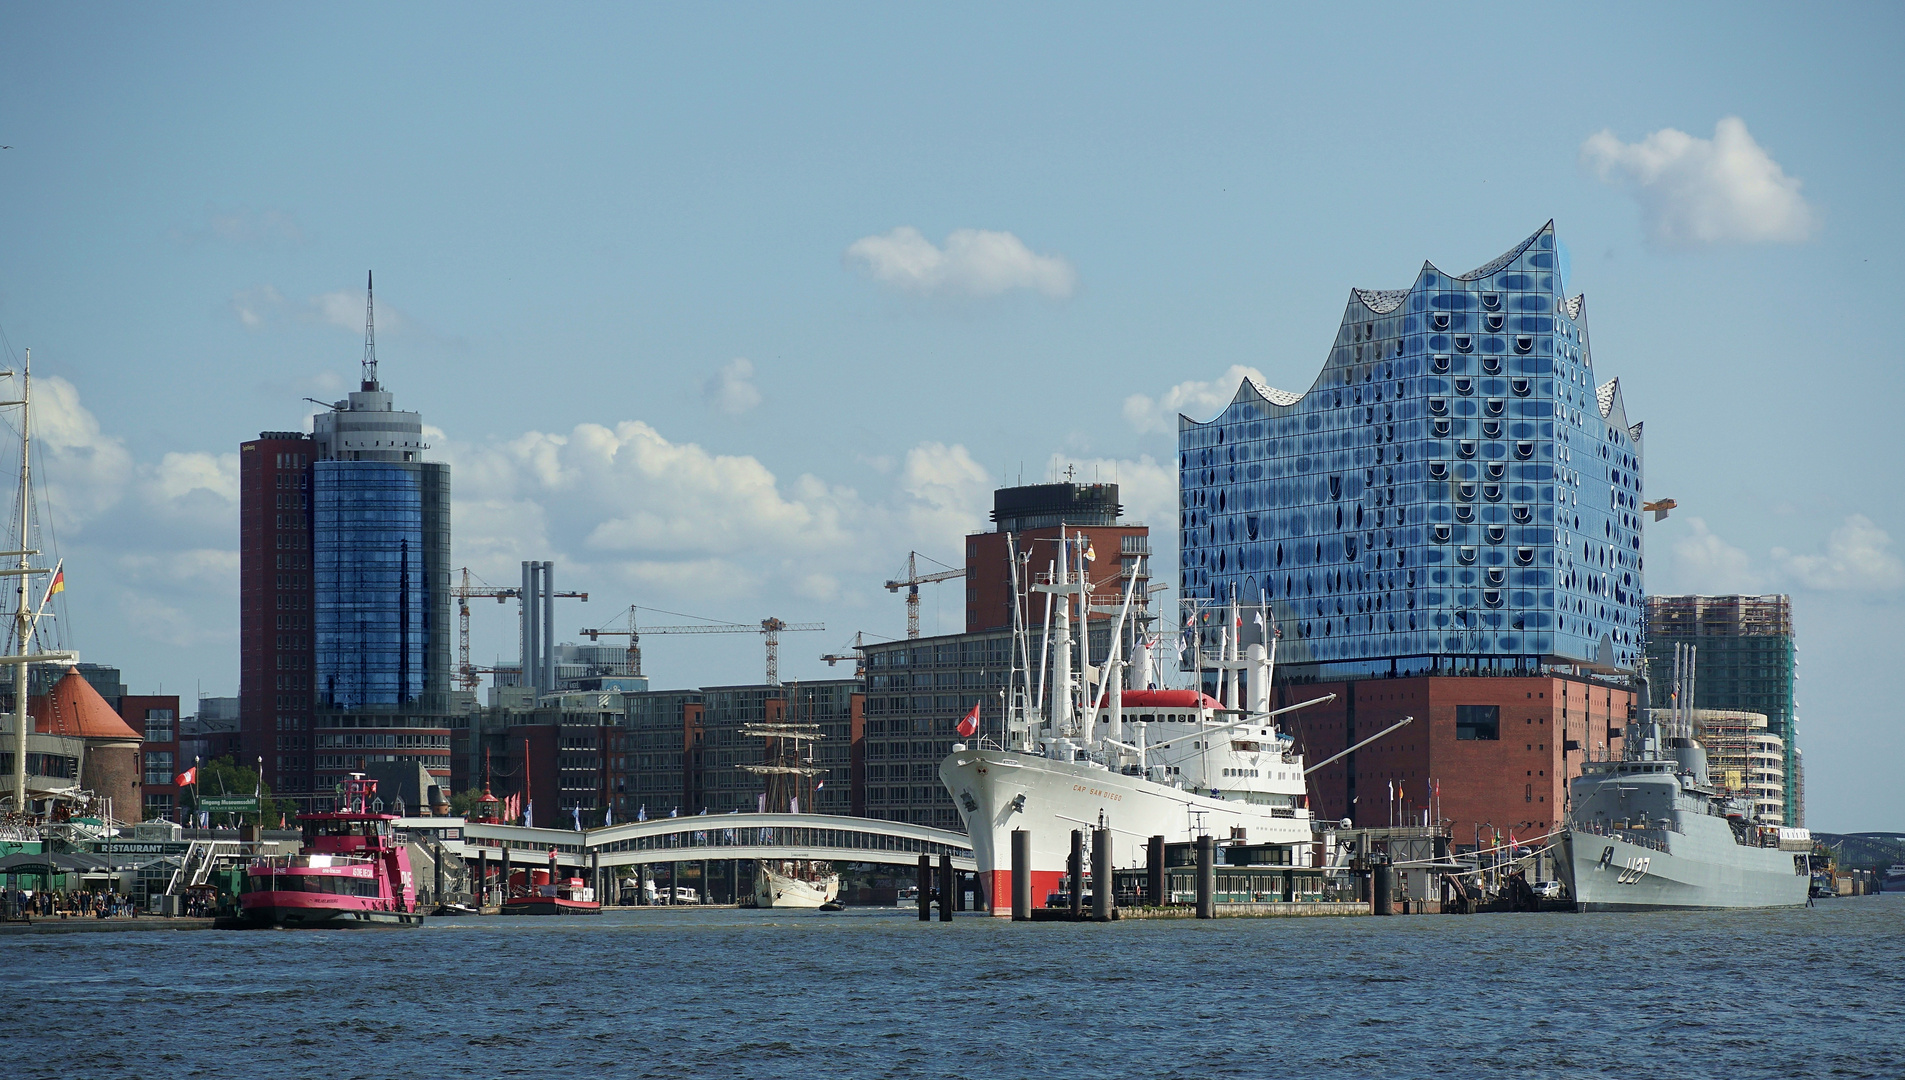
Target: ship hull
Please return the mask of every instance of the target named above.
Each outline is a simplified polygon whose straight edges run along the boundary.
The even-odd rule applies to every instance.
[[[423,925],[423,913],[348,907],[306,905],[292,901],[243,905],[241,919],[233,921],[236,926],[255,929],[365,929],[410,927]]]
[[[1638,911],[1672,909],[1731,909],[1797,906],[1805,904],[1811,877],[1805,868],[1805,855],[1776,849],[1746,847],[1716,838],[1671,834],[1665,851],[1621,837],[1570,829],[1559,834],[1557,872],[1582,912]]]
[[[757,908],[816,909],[838,897],[839,875],[830,873],[818,881],[808,881],[775,872],[764,863],[759,863],[756,869],[754,900]]]
[[[549,897],[511,898],[501,906],[501,915],[524,916],[537,916],[599,914],[602,905],[598,902]]]
[[[1242,840],[1253,845],[1310,844],[1312,837],[1308,811],[1213,798],[1086,764],[1062,762],[1031,754],[994,750],[961,750],[942,760],[939,773],[966,825],[986,898],[981,905],[996,915],[1011,915],[1011,833],[1024,828],[1030,836],[1032,905],[1040,908],[1062,886],[1070,853],[1072,830],[1091,831],[1102,820],[1110,831],[1114,868],[1144,867],[1149,837],[1162,835],[1169,844],[1191,842],[1202,832],[1226,839],[1242,829]]]

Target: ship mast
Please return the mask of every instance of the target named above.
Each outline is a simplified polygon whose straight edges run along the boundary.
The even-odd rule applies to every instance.
[[[30,374],[31,352],[27,349],[20,373],[22,395],[20,400],[0,402],[0,407],[17,406],[21,407],[20,438],[18,549],[0,554],[19,557],[19,567],[0,570],[0,574],[18,577],[18,603],[13,631],[16,647],[14,654],[0,659],[14,668],[13,730],[15,735],[12,785],[14,813],[24,820],[27,814],[26,763],[28,740],[27,709],[30,665],[35,662],[77,661],[78,653],[64,652],[30,655],[29,649],[39,614],[33,609],[30,598],[30,577],[47,571],[32,566],[30,560],[38,551],[29,547],[32,502],[30,447]],[[13,372],[0,372],[0,377],[12,376]]]
[[[30,638],[29,625],[28,525],[30,505],[30,409],[27,404],[30,393],[30,349],[26,349],[21,374],[21,439],[19,503],[20,513],[18,536],[19,550],[19,590],[15,632],[18,642],[14,666],[14,727],[15,735],[13,788],[15,813],[24,818],[27,811],[26,786],[28,665],[24,660]]]

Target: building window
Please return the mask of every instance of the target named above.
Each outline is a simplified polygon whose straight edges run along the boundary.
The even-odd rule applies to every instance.
[[[1457,741],[1498,741],[1500,737],[1499,728],[1499,706],[1487,705],[1457,705]]]
[[[168,751],[147,751],[145,755],[144,785],[171,785],[176,777],[173,772],[174,754]]]
[[[147,709],[144,727],[144,741],[164,743],[173,741],[173,726],[175,718],[175,710],[163,709]]]

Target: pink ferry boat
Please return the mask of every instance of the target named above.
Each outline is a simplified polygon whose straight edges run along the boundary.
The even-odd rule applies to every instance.
[[[412,872],[404,844],[391,836],[390,824],[397,816],[371,811],[376,781],[353,774],[346,782],[338,811],[305,815],[300,819],[306,834],[301,854],[260,858],[249,866],[247,888],[239,900],[245,924],[256,928],[359,928],[421,925],[424,917],[418,909]]]

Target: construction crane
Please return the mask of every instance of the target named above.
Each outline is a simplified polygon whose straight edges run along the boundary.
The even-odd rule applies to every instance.
[[[460,568],[461,585],[452,587],[450,592],[458,601],[459,647],[458,681],[464,690],[473,692],[480,683],[482,674],[496,672],[494,668],[477,668],[472,666],[470,654],[470,608],[467,600],[473,597],[495,598],[500,605],[511,598],[520,598],[521,590],[515,587],[505,588],[492,587],[477,577],[473,586],[470,567]],[[560,592],[553,596],[565,598],[577,598],[585,602],[589,599],[587,592]]]
[[[884,586],[889,592],[897,592],[903,587],[908,590],[906,598],[907,610],[907,639],[919,638],[919,585],[965,577],[965,569],[954,569],[922,575],[918,573],[916,561],[920,553],[909,551],[905,578],[885,581]]]
[[[638,607],[631,605],[628,612],[628,629],[586,628],[578,631],[593,642],[604,636],[629,636],[628,665],[630,675],[641,675],[639,637],[644,634],[760,633],[764,635],[766,655],[766,682],[771,685],[778,685],[778,634],[782,632],[818,631],[826,629],[822,623],[790,624],[772,616],[756,626],[748,624],[713,623],[639,627],[637,619]]]
[[[862,650],[864,645],[864,633],[857,631],[847,653],[823,653],[819,658],[832,667],[839,661],[853,661],[855,665],[855,679],[863,679],[865,672],[865,656]]]

